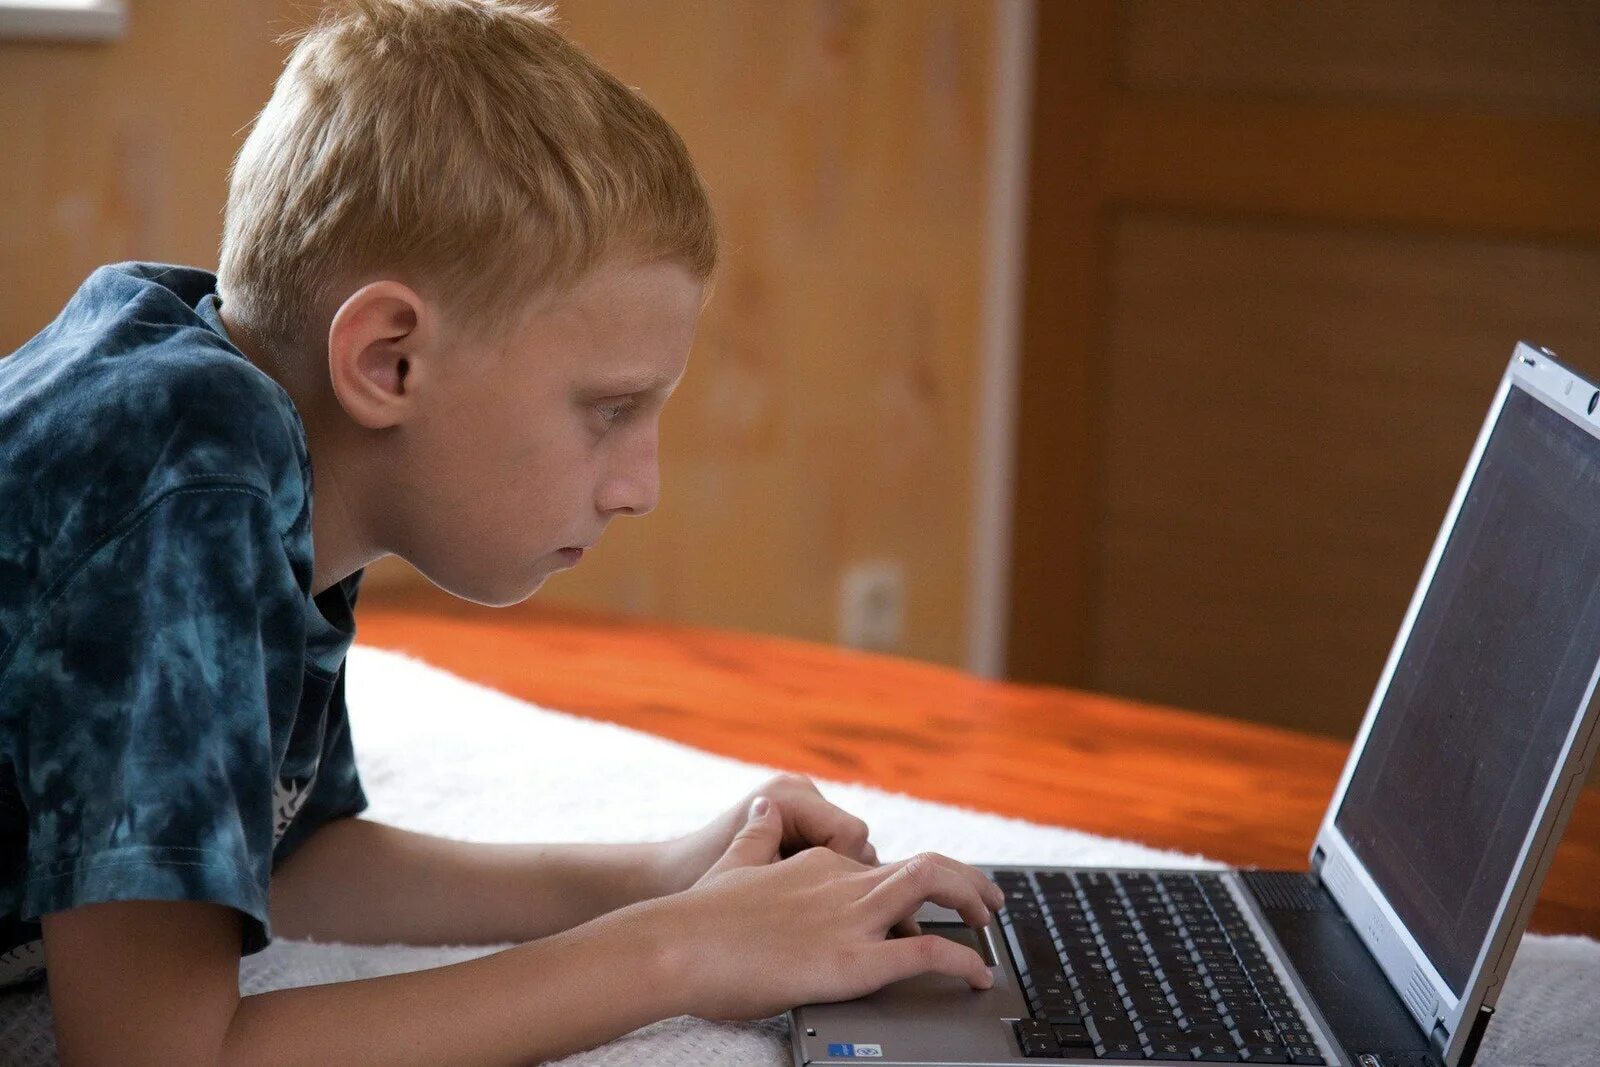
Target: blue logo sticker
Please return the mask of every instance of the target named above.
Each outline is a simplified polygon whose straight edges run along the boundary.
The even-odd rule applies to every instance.
[[[857,1058],[883,1058],[882,1044],[829,1043],[826,1054],[831,1057],[835,1056]]]

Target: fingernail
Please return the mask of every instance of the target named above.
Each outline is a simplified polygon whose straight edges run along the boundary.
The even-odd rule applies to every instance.
[[[751,813],[753,818],[759,818],[764,816],[770,808],[770,801],[764,796],[756,799],[751,806]]]

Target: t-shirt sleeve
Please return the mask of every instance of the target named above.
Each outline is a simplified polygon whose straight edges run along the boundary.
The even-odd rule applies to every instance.
[[[268,892],[273,841],[273,760],[269,707],[296,700],[302,650],[294,642],[304,603],[265,492],[251,485],[210,480],[172,489],[126,516],[46,593],[13,659],[0,668],[12,730],[19,793],[27,809],[28,849],[20,913],[24,919],[89,903],[135,899],[211,901],[243,913],[243,954],[255,952],[269,941]]]
[[[347,659],[332,679],[327,680],[331,692],[327,704],[326,723],[318,768],[303,801],[282,792],[275,808],[275,826],[284,828],[273,857],[274,870],[313,833],[331,820],[357,815],[369,806],[355,761],[344,694]],[[307,682],[308,686],[319,681],[312,675]]]

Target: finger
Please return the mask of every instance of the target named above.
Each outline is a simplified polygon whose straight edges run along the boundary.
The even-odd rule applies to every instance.
[[[920,923],[912,916],[908,916],[897,921],[890,931],[890,936],[899,937],[913,937],[922,935]]]
[[[1008,899],[1004,890],[990,878],[978,869],[938,853],[925,852],[885,867],[875,868],[881,870],[887,870],[907,864],[920,858],[920,862],[929,862],[945,867],[970,880],[977,888],[982,902],[991,910],[997,912],[1005,907]]]
[[[874,869],[872,873],[884,872],[878,884],[865,895],[864,902],[878,919],[887,923],[912,915],[927,901],[958,911],[969,926],[984,927],[991,921],[991,908],[998,910],[1002,900],[985,887],[993,886],[983,875],[972,868],[934,853],[923,852],[903,861]]]
[[[965,979],[973,989],[982,990],[994,986],[994,973],[978,951],[936,934],[925,934],[919,936],[885,941],[865,955],[870,979],[877,989],[892,982],[926,973],[937,973]]]
[[[848,857],[870,865],[876,864],[876,853],[868,843],[869,827],[863,820],[837,807],[814,791],[814,788],[788,799],[785,812],[795,832],[805,844],[825,846]]]
[[[782,818],[777,804],[764,797],[756,797],[747,810],[746,823],[735,835],[721,857],[706,873],[710,874],[732,868],[770,864],[778,859],[782,838]]]

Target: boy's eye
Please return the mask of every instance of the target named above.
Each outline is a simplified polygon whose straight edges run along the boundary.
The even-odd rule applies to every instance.
[[[622,419],[632,412],[635,406],[634,400],[628,399],[614,402],[603,402],[596,407],[606,425],[609,426]]]

